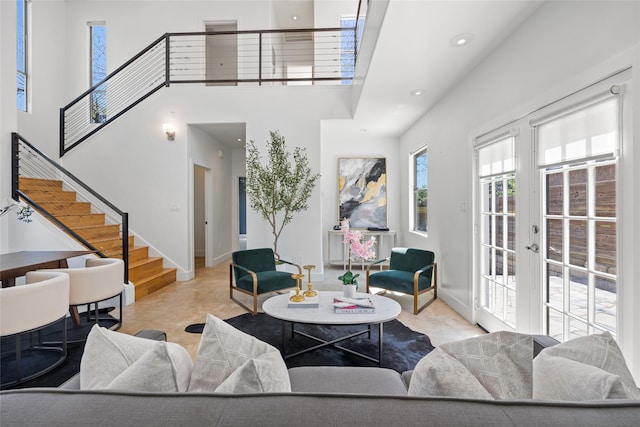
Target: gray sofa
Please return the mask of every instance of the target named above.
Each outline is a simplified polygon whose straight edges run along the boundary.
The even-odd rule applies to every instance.
[[[271,426],[329,426],[333,425],[364,426],[484,425],[499,426],[527,425],[636,426],[640,423],[640,400],[613,400],[577,403],[525,400],[520,401],[478,400],[433,397],[423,398],[407,396],[407,387],[412,372],[401,374],[388,369],[361,367],[301,367],[289,369],[292,393],[277,393],[232,395],[208,393],[152,393],[105,391],[80,391],[78,377],[74,378],[59,388],[24,389],[0,392],[0,423],[1,427],[18,426],[82,426],[95,424],[102,426],[233,426],[248,425]],[[534,347],[534,353],[554,341],[537,337]]]

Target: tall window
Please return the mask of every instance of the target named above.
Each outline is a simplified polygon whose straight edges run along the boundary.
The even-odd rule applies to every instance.
[[[341,76],[354,78],[355,58],[356,53],[359,49],[363,31],[365,18],[360,17],[357,21],[357,26],[355,34],[353,30],[342,30],[340,37],[340,56]],[[352,28],[356,27],[356,18],[341,18],[341,28]],[[353,80],[350,79],[346,80],[341,80],[341,84],[346,85],[351,84]]]
[[[106,77],[106,26],[104,22],[89,22],[90,32],[90,85],[93,86],[97,84]],[[91,99],[90,115],[92,123],[104,123],[107,119],[106,84],[103,83],[92,92]]]
[[[424,147],[412,155],[413,173],[413,210],[414,216],[413,229],[414,231],[427,232],[427,148]]]
[[[16,33],[17,44],[17,109],[23,111],[27,111],[27,86],[28,82],[27,55],[27,32],[28,28],[27,23],[28,12],[27,14],[28,0],[17,0],[17,35]]]

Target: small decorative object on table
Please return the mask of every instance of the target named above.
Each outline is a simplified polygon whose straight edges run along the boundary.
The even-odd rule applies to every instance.
[[[299,274],[295,273],[297,274],[292,274],[291,277],[296,280],[296,284],[295,295],[290,296],[290,301],[295,302],[301,302],[305,300],[304,296],[300,294],[301,286],[301,280],[304,276],[303,274]]]
[[[352,298],[354,297],[357,289],[357,278],[359,274],[354,275],[351,271],[352,263],[352,256],[354,255],[363,260],[371,259],[375,257],[375,251],[372,249],[376,242],[375,237],[372,237],[363,243],[362,238],[362,233],[359,231],[351,231],[348,218],[341,221],[341,230],[344,237],[344,242],[349,244],[349,260],[348,271],[343,275],[337,278],[342,281],[344,286],[344,296]]]
[[[358,274],[354,275],[351,271],[347,271],[344,275],[338,277],[339,280],[342,280],[344,286],[343,289],[344,296],[348,298],[354,298],[356,294],[357,288],[357,282],[356,278],[360,275]]]
[[[333,303],[335,313],[341,314],[348,313],[364,314],[371,313],[375,313],[375,307],[373,301],[369,298],[349,298],[345,297],[343,298],[334,298]]]
[[[289,294],[290,298],[287,307],[290,308],[318,308],[320,304],[320,294],[313,297],[304,297],[304,301],[296,302],[291,300],[291,297],[295,297],[297,291],[291,290]]]
[[[316,291],[312,289],[311,276],[311,270],[315,268],[315,265],[306,265],[302,267],[308,271],[308,290],[304,292],[304,296],[307,297],[313,297],[317,296],[317,292]]]

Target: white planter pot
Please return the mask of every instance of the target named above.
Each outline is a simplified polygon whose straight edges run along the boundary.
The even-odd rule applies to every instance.
[[[343,285],[343,293],[344,297],[349,298],[355,298],[356,294],[357,286],[358,285],[352,284],[348,285]]]

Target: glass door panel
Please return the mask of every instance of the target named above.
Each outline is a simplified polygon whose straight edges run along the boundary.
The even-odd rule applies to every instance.
[[[616,215],[616,159],[612,158],[558,166],[541,170],[541,180],[544,184],[543,241],[543,268],[546,276],[544,303],[544,332],[562,341],[575,337],[608,330],[615,335],[617,330],[616,324],[617,308],[617,238]]]
[[[482,246],[480,272],[482,278],[480,292],[481,296],[480,307],[498,320],[511,327],[515,327],[516,311],[516,299],[515,228],[516,221],[515,212],[515,175],[511,173],[481,179],[480,186],[482,190],[481,223],[481,242]]]

